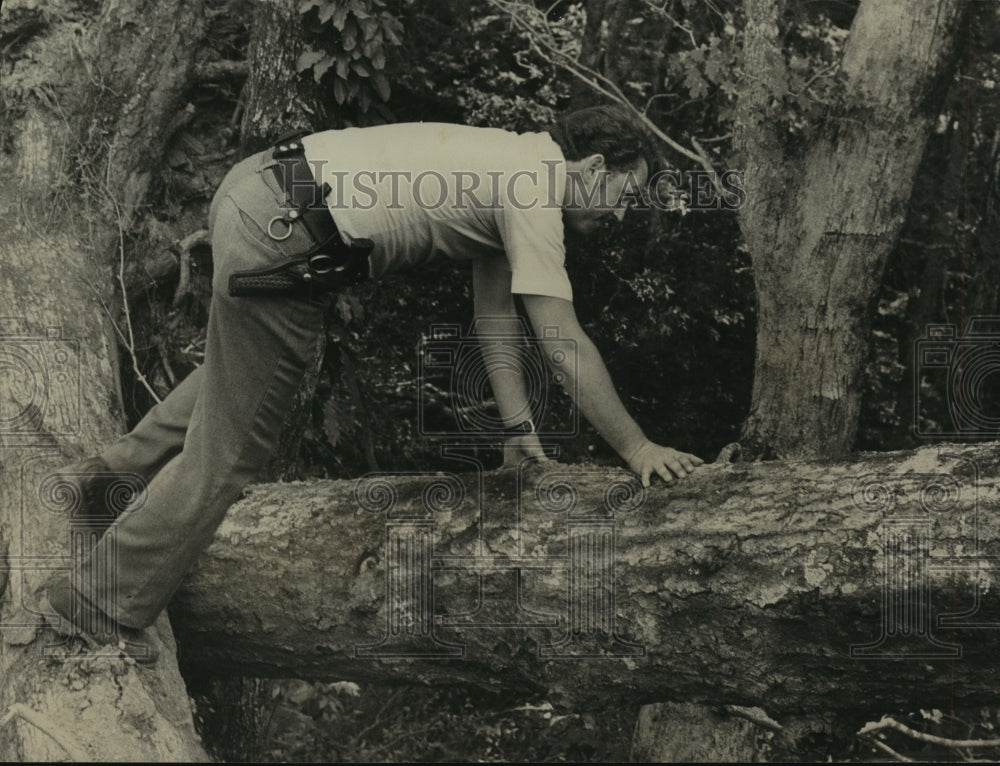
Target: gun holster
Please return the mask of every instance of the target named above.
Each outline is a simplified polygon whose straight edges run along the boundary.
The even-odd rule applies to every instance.
[[[274,217],[267,228],[268,235],[279,242],[287,238],[292,226],[304,226],[314,244],[309,250],[283,263],[262,269],[235,272],[229,276],[229,295],[236,297],[263,296],[291,296],[310,297],[318,293],[340,292],[347,287],[360,283],[369,277],[369,256],[375,245],[370,239],[354,238],[349,245],[341,237],[325,200],[330,191],[329,184],[317,185],[300,140],[302,133],[279,141],[271,151],[274,162],[271,168],[286,198],[282,214]],[[282,224],[277,235],[273,230],[277,223]]]
[[[285,295],[289,296],[308,297],[317,292],[340,292],[367,279],[369,275],[368,257],[373,247],[370,239],[355,239],[349,247],[340,240],[339,258],[322,251],[306,257],[295,258],[272,267],[233,273],[229,279],[229,294],[234,297],[273,296]]]

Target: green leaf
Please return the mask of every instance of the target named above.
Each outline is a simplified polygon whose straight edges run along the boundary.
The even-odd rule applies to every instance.
[[[299,13],[304,15],[314,8],[320,6],[319,0],[302,0],[299,7]]]
[[[349,58],[342,53],[338,53],[336,57],[336,69],[337,75],[340,79],[347,80],[349,75]]]
[[[402,22],[396,17],[388,13],[384,13],[379,16],[384,30],[398,36],[402,36],[404,30]]]
[[[369,62],[363,60],[351,61],[351,67],[360,77],[369,77],[374,73]]]
[[[691,67],[685,74],[684,82],[692,98],[700,98],[705,96],[708,92],[708,83],[697,69]]]
[[[313,67],[315,82],[319,83],[323,77],[333,64],[334,60],[332,56],[327,55]]]
[[[382,70],[385,68],[386,62],[385,54],[383,50],[377,50],[371,58],[372,66],[377,70]]]
[[[346,24],[344,24],[344,30],[341,34],[341,39],[345,51],[353,50],[358,43],[359,33],[358,26],[354,19],[348,19]]]
[[[398,24],[391,24],[384,20],[381,28],[383,35],[389,43],[396,46],[401,45],[402,26]]]
[[[379,27],[377,22],[373,19],[371,17],[359,20],[359,25],[364,35],[364,39],[367,41],[373,39],[378,31]]]
[[[297,59],[296,66],[298,72],[304,72],[315,66],[326,54],[322,51],[310,50],[303,51]]]
[[[331,18],[337,10],[339,4],[334,0],[325,0],[321,3],[317,3],[320,10],[318,16],[321,23],[326,24]]]
[[[363,88],[360,92],[358,100],[358,107],[362,113],[367,113],[371,107],[372,101],[369,88]]]
[[[384,101],[388,101],[391,91],[390,86],[388,81],[384,74],[378,72],[372,77],[371,81],[380,98]]]
[[[339,79],[335,79],[333,88],[335,101],[339,105],[343,105],[347,99],[347,94],[344,81],[338,78]]]
[[[726,79],[732,70],[726,56],[718,51],[713,51],[706,61],[704,70],[706,78],[711,82],[716,84]]]
[[[332,22],[335,28],[339,31],[343,31],[345,26],[348,14],[348,7],[337,2],[335,11],[332,16]]]

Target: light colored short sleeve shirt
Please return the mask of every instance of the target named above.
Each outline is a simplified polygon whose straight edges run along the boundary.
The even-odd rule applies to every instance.
[[[511,292],[573,299],[565,265],[564,233],[561,207],[566,181],[565,159],[547,132],[518,134],[504,130],[437,123],[412,123],[321,132],[304,138],[303,143],[317,181],[332,187],[327,202],[340,231],[352,238],[367,237],[376,243],[371,258],[372,277],[421,266],[437,258],[461,260],[488,258],[511,272]]]

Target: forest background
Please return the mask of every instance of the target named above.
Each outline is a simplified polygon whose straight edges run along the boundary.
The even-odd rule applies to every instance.
[[[744,6],[735,0],[602,0],[525,4],[493,0],[307,0],[291,3],[210,0],[208,30],[196,55],[201,77],[189,92],[141,211],[122,234],[120,292],[125,311],[112,311],[121,341],[122,396],[129,426],[200,362],[210,293],[211,253],[203,230],[210,197],[230,165],[290,128],[316,130],[409,121],[442,121],[529,131],[549,122],[560,109],[617,101],[629,103],[673,143],[657,142],[663,167],[676,170],[671,209],[632,210],[622,226],[570,243],[567,260],[580,321],[602,352],[622,396],[653,440],[713,459],[722,446],[738,440],[752,399],[757,309],[753,271],[736,208],[715,193],[705,171],[743,170],[746,157],[734,140],[737,96],[753,76],[743,61]],[[902,230],[889,254],[874,305],[854,450],[898,450],[927,444],[952,426],[946,380],[916,363],[913,350],[931,324],[964,328],[969,317],[1000,314],[1000,102],[1000,13],[997,2],[974,2],[960,36],[961,53],[914,183]],[[266,716],[249,728],[203,701],[197,718],[227,759],[434,760],[612,760],[626,756],[636,710],[563,716],[546,707],[459,688],[385,691],[346,684],[260,681],[257,688]],[[435,323],[468,326],[472,305],[470,276],[459,268],[442,265],[358,288],[340,297],[326,365],[296,468],[300,478],[351,478],[368,472],[448,469],[435,444],[420,437],[417,402],[432,420],[465,405],[451,394],[447,380],[418,377],[416,343]],[[780,4],[780,39],[787,67],[782,82],[769,82],[777,123],[788,146],[807,143],[838,92],[838,63],[859,3],[852,0],[803,0]],[[562,460],[615,465],[618,459],[588,428],[562,443]],[[868,752],[856,741],[817,739],[814,755],[844,758]],[[31,30],[3,33],[5,63],[16,61]],[[988,418],[1000,416],[1000,375],[994,376],[981,407]],[[249,60],[273,52],[274,73],[254,80]],[[569,405],[555,402],[544,428],[559,430]],[[486,444],[481,456],[494,467],[502,458]],[[992,727],[996,714],[982,710],[979,724]],[[252,89],[276,88],[270,100]],[[247,106],[273,104],[265,114]]]

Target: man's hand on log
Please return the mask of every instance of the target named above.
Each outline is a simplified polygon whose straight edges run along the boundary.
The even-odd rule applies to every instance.
[[[644,487],[649,487],[651,477],[654,473],[660,476],[665,482],[670,483],[691,473],[699,466],[703,464],[703,460],[694,455],[662,446],[646,440],[627,460],[630,469],[640,477]]]

